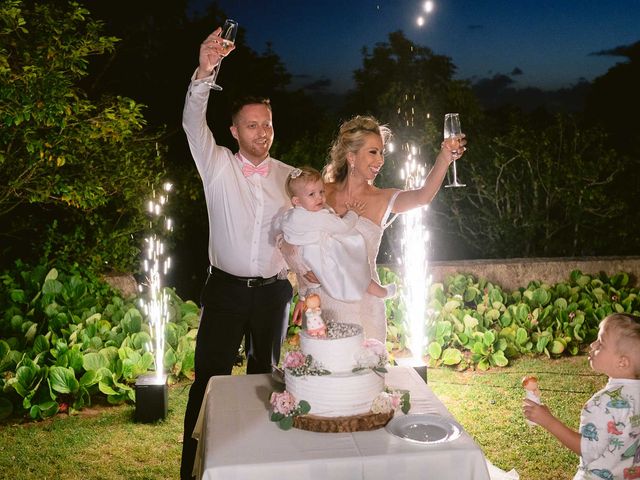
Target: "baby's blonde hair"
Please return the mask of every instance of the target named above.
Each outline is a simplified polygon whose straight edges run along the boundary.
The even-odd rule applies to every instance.
[[[285,184],[285,190],[290,199],[295,196],[298,196],[294,189],[307,184],[311,182],[315,182],[322,179],[321,173],[317,170],[308,166],[301,166],[303,167],[294,168],[287,177]]]

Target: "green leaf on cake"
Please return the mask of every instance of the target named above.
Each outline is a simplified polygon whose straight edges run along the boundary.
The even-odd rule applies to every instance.
[[[279,425],[281,429],[286,430],[290,430],[293,426],[293,417],[291,416],[286,416],[279,421]]]
[[[401,400],[401,411],[405,414],[407,414],[410,410],[411,406],[410,399],[410,392],[406,392],[402,395]]]
[[[303,400],[301,400],[298,405],[299,414],[303,415],[309,413],[310,409],[310,405],[307,401]]]

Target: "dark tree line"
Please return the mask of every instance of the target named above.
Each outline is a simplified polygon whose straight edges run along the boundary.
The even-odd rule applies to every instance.
[[[225,90],[211,96],[208,120],[220,144],[235,145],[229,133],[229,104],[240,95],[260,95],[272,98],[276,136],[272,155],[294,165],[311,164],[321,169],[340,121],[354,114],[373,114],[394,129],[396,150],[389,154],[379,185],[403,186],[396,174],[412,144],[428,166],[439,146],[444,112],[459,111],[471,145],[458,169],[469,187],[458,190],[442,190],[427,216],[433,235],[431,259],[634,254],[639,248],[637,196],[639,150],[636,114],[640,102],[639,43],[610,51],[622,61],[590,84],[581,84],[579,92],[586,92],[582,110],[568,114],[543,105],[526,111],[515,106],[480,103],[479,86],[453,79],[456,67],[451,59],[407,39],[402,32],[392,32],[371,49],[362,49],[362,65],[354,73],[355,85],[338,112],[322,109],[312,95],[289,88],[290,72],[268,44],[260,53],[247,46],[245,32],[241,27],[235,52],[225,60],[219,79]],[[121,216],[100,225],[101,235],[138,241],[140,234],[131,221],[126,230],[120,230],[122,219],[136,202],[144,203],[143,191],[163,177],[177,185],[170,208],[177,225],[172,247],[177,258],[173,282],[181,294],[195,298],[206,266],[207,219],[200,183],[181,128],[181,113],[188,80],[196,68],[199,44],[227,15],[214,3],[202,16],[191,15],[187,0],[166,2],[81,0],[89,13],[70,30],[68,43],[78,45],[90,35],[98,45],[79,59],[82,75],[61,67],[57,75],[66,75],[68,86],[84,103],[102,106],[130,105],[127,116],[119,116],[120,143],[103,138],[85,153],[109,166],[114,177],[130,177],[122,194],[114,193]],[[3,229],[18,227],[11,235],[2,237],[3,268],[19,253],[25,260],[38,261],[44,245],[23,249],[29,225],[41,225],[48,261],[53,261],[62,243],[77,242],[76,250],[67,248],[66,260],[87,260],[79,255],[91,226],[51,241],[51,224],[80,224],[90,210],[95,220],[113,211],[113,205],[75,204],[61,195],[62,183],[54,195],[26,196],[20,222],[1,217]],[[16,60],[8,54],[33,40],[4,16],[5,27],[15,27],[13,36],[5,35],[0,56],[7,59],[9,76]],[[32,158],[15,156],[15,141],[4,135],[2,174],[19,177],[20,171],[7,169],[10,160],[18,166]],[[31,12],[39,8],[73,10],[66,1],[51,0],[46,3],[16,0],[6,3]],[[114,268],[136,269],[131,247],[110,263]],[[20,108],[5,84],[2,105],[13,105],[12,114],[23,115],[27,108]],[[30,120],[18,124],[6,113],[3,125],[22,135]],[[390,244],[384,245],[382,261],[394,256],[392,231]],[[109,242],[93,240],[95,252],[109,248]],[[84,199],[99,198],[98,187],[86,190]],[[45,100],[34,93],[27,101],[39,106]],[[135,133],[127,133],[128,121],[137,122]],[[65,166],[58,165],[50,174],[65,173]],[[68,201],[43,202],[41,198],[64,198]],[[62,17],[49,13],[51,26]],[[59,51],[50,49],[48,55],[62,55],[63,43]],[[128,158],[130,163],[117,163],[118,158]],[[28,131],[43,133],[40,127]]]

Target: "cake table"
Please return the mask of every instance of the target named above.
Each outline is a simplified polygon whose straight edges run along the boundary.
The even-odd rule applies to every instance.
[[[471,437],[464,431],[458,438],[449,442],[433,444],[418,444],[394,436],[384,428],[372,431],[345,433],[319,433],[296,429],[284,431],[269,419],[269,398],[272,391],[282,388],[268,374],[256,375],[211,377],[193,436],[199,441],[194,469],[199,479],[212,480],[256,479],[265,480],[341,480],[392,480],[434,479],[443,480],[489,480],[489,475],[483,453]],[[411,390],[411,414],[417,413],[437,415],[449,419],[454,418],[412,367],[389,367],[385,382],[390,388]]]

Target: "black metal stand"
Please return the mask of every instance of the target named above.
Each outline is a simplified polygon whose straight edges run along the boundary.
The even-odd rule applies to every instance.
[[[146,374],[138,377],[135,384],[136,404],[134,417],[135,421],[145,423],[151,423],[166,418],[168,411],[168,393],[167,376],[158,377],[154,374]]]
[[[421,365],[419,366],[415,366],[413,367],[414,369],[420,376],[424,381],[425,383],[429,383],[427,381],[427,366],[425,365]]]

